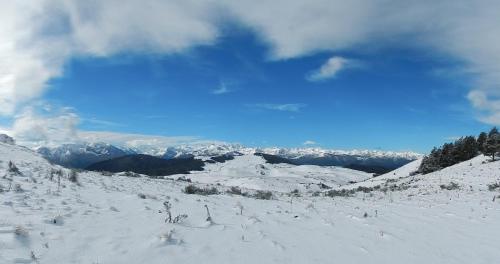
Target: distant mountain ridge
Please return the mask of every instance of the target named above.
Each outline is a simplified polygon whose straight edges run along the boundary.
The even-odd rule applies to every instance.
[[[132,154],[136,154],[133,150],[121,148],[105,143],[80,143],[78,144],[64,144],[58,147],[53,148],[45,147],[41,147],[37,149],[37,152],[51,162],[63,166],[73,168],[84,168],[94,163],[115,158]]]
[[[408,163],[421,157],[422,155],[411,152],[399,152],[372,150],[354,150],[350,151],[330,150],[319,148],[251,148],[236,144],[197,144],[193,145],[185,145],[168,147],[162,151],[158,150],[154,153],[162,153],[158,155],[151,155],[165,159],[179,159],[194,158],[209,159],[214,157],[261,153],[281,158],[286,163],[298,165],[306,165],[337,166],[356,169],[374,173],[383,173],[400,167]],[[78,144],[66,144],[55,148],[41,147],[37,151],[50,161],[63,166],[77,168],[85,168],[90,165],[98,162],[134,154],[143,154],[139,148],[133,149],[120,147],[105,143],[80,143]],[[147,151],[148,153],[152,150],[148,147]]]

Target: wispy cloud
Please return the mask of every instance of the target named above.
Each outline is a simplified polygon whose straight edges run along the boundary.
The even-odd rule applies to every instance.
[[[312,72],[306,76],[306,79],[313,82],[321,81],[334,78],[340,73],[338,72],[348,69],[357,68],[361,67],[362,63],[356,60],[349,59],[337,56],[335,56],[330,58],[322,65],[317,69]]]
[[[305,140],[307,141],[303,142],[303,145],[308,146],[316,145],[318,143],[312,140]]]
[[[97,125],[104,126],[123,126],[123,124],[111,121],[94,118],[83,118],[81,119],[84,123],[85,122]]]
[[[290,103],[288,104],[252,104],[246,106],[261,109],[277,111],[292,112],[299,112],[308,105],[301,103]]]
[[[220,95],[229,93],[235,91],[231,89],[230,89],[226,83],[224,82],[220,82],[218,87],[210,92],[215,95]]]

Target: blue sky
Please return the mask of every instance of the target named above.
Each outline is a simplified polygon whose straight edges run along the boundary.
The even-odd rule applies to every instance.
[[[229,33],[212,46],[195,48],[184,54],[166,56],[135,54],[124,54],[102,59],[88,58],[77,58],[66,64],[64,77],[51,80],[51,87],[44,98],[54,103],[71,105],[82,119],[81,129],[176,136],[188,135],[258,146],[301,147],[305,141],[314,141],[320,147],[348,149],[352,148],[424,151],[455,136],[474,134],[489,127],[475,121],[472,109],[467,99],[468,79],[436,73],[455,66],[445,58],[439,58],[419,50],[389,48],[375,53],[334,53],[326,52],[300,58],[274,61],[267,58],[267,49],[249,32],[240,29]],[[333,55],[357,60],[362,66],[339,71],[334,78],[318,81],[309,81],[307,77]],[[291,109],[277,110],[284,105],[289,105]]]
[[[447,1],[437,4],[425,1],[404,4],[398,1],[373,1],[278,0],[262,5],[249,0],[231,1],[122,0],[118,9],[115,1],[67,1],[64,5],[56,0],[49,0],[42,3],[2,3],[0,14],[5,23],[0,23],[0,48],[0,129],[28,141],[67,141],[78,137],[78,131],[101,131],[170,136],[194,136],[202,139],[241,143],[245,145],[293,147],[313,146],[341,149],[369,149],[426,151],[458,136],[476,134],[500,123],[500,48],[499,15],[491,10],[500,10],[500,4],[479,2],[473,5],[464,0]]]

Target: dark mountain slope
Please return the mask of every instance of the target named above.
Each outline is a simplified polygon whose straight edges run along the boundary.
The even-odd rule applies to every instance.
[[[275,155],[260,153],[255,153],[255,155],[263,157],[266,161],[268,163],[272,164],[283,163],[295,165],[307,165],[330,166],[336,166],[372,173],[381,174],[389,172],[402,166],[412,161],[412,160],[392,158],[368,158],[344,155],[320,157],[311,157],[287,158]]]
[[[88,170],[97,171],[120,172],[129,171],[155,177],[156,176],[164,176],[176,174],[186,174],[192,171],[203,171],[204,162],[201,160],[192,158],[174,159],[167,160],[149,155],[138,154],[136,155],[130,155],[116,158],[96,163],[87,167]]]

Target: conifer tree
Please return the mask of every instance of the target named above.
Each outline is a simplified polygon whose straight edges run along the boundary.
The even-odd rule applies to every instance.
[[[478,151],[482,153],[484,153],[484,146],[488,137],[487,133],[485,132],[481,132],[478,137],[477,139],[477,143]]]
[[[459,158],[459,162],[465,161],[473,158],[478,155],[479,150],[478,149],[478,145],[476,139],[472,136],[467,136],[462,139],[461,144],[459,148],[460,154]]]
[[[421,164],[419,168],[419,172],[425,174],[433,172],[441,169],[441,168],[439,164],[439,159],[441,155],[441,149],[435,148],[434,148],[429,155],[424,157]]]
[[[488,134],[488,137],[484,146],[484,151],[485,155],[491,156],[493,162],[495,160],[495,156],[496,154],[500,149],[500,135],[496,127],[493,127]]]

